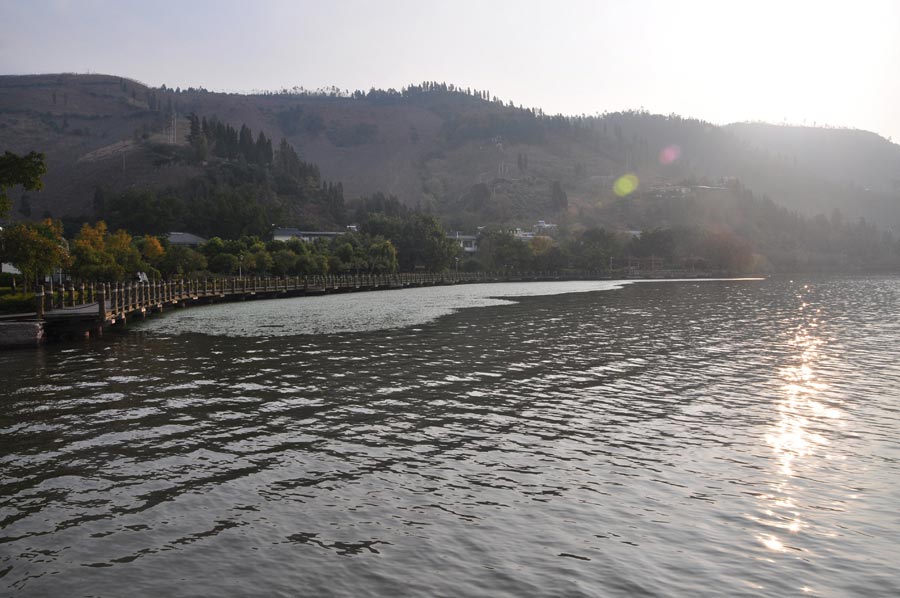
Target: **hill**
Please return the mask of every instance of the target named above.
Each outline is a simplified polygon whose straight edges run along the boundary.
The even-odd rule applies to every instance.
[[[452,228],[468,230],[487,223],[528,224],[539,218],[577,227],[597,222],[621,228],[646,224],[627,220],[626,211],[609,209],[619,200],[611,188],[616,178],[634,172],[640,181],[636,194],[658,194],[668,189],[724,186],[738,180],[743,188],[807,215],[821,214],[852,220],[863,217],[887,228],[900,228],[900,147],[874,134],[861,131],[776,126],[748,123],[720,127],[698,120],[636,111],[585,117],[552,116],[499,101],[487,92],[428,82],[400,90],[354,92],[290,90],[256,95],[213,93],[200,89],[151,88],[127,78],[99,75],[0,76],[0,147],[16,152],[41,151],[47,155],[48,171],[43,192],[15,196],[14,217],[69,216],[76,220],[97,217],[96,188],[112,191],[180,189],[201,177],[225,178],[213,160],[196,159],[190,148],[190,113],[263,134],[276,145],[284,137],[306,163],[316,164],[321,181],[340,181],[342,195],[350,201],[379,192],[397,197],[404,204],[440,214]],[[276,202],[278,208],[261,217],[279,218],[278,224],[336,225],[337,213],[313,201]]]

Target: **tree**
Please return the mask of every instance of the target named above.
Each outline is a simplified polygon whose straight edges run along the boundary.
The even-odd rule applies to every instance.
[[[112,282],[124,278],[125,270],[121,265],[117,264],[114,256],[107,243],[109,234],[105,221],[100,221],[94,225],[84,224],[73,242],[72,250],[74,261],[72,268],[73,275],[84,280]]]
[[[165,251],[161,243],[157,237],[153,236],[145,236],[136,243],[143,258],[148,262],[152,264],[158,263],[164,255]]]
[[[274,263],[270,254],[265,250],[264,246],[254,249],[250,254],[252,267],[248,266],[246,268],[247,271],[258,275],[262,275],[272,271]]]
[[[33,151],[21,157],[7,150],[0,158],[0,217],[5,216],[11,207],[11,203],[7,195],[7,189],[12,186],[21,185],[27,190],[39,190],[43,187],[41,177],[46,173],[46,167],[44,154]]]
[[[190,127],[190,131],[188,137],[188,141],[193,145],[198,141],[201,136],[201,125],[199,117],[193,111],[189,116]]]
[[[214,273],[230,275],[238,272],[239,264],[240,263],[238,257],[229,253],[217,253],[208,259],[208,268]]]
[[[160,271],[166,276],[172,278],[185,276],[197,271],[204,270],[207,265],[206,258],[200,253],[187,247],[178,245],[174,245],[169,248],[160,264]]]
[[[460,250],[458,244],[447,236],[439,221],[434,216],[426,215],[418,215],[410,219],[408,226],[411,230],[413,243],[422,249],[421,263],[428,271],[437,272],[448,269]]]
[[[370,272],[381,273],[391,273],[396,271],[398,264],[397,255],[397,251],[392,242],[381,237],[375,237],[369,246],[368,251],[368,266]]]
[[[574,258],[575,267],[586,270],[600,270],[609,268],[609,259],[620,252],[619,240],[615,234],[602,228],[592,228],[585,231],[571,244],[570,251]]]
[[[634,255],[638,257],[656,257],[665,260],[669,260],[673,257],[675,246],[675,238],[671,229],[658,227],[648,230],[642,231],[639,237],[632,240],[631,246],[631,250]]]
[[[557,210],[565,210],[568,206],[568,200],[567,195],[558,181],[554,181],[551,185],[550,189],[551,197],[551,206]]]
[[[337,246],[333,248],[330,258],[330,264],[331,270],[340,272],[359,271],[360,261],[358,247],[350,239],[345,237],[337,241]]]
[[[262,131],[260,131],[257,138],[255,149],[255,159],[262,165],[267,165],[272,163],[273,159],[273,151],[271,141],[265,137]]]
[[[141,234],[162,234],[171,230],[174,225],[182,219],[183,213],[187,211],[181,199],[169,191],[159,195],[154,191],[146,189],[131,189],[120,194],[109,196],[104,192],[101,200],[103,211],[97,215],[106,220],[111,227],[124,229]]]
[[[245,124],[240,128],[239,141],[239,148],[241,153],[248,163],[256,162],[256,146],[253,140],[252,131]]]
[[[532,247],[515,237],[509,230],[498,227],[488,227],[481,231],[478,242],[479,253],[483,258],[485,265],[490,269],[523,268],[529,267],[532,255]]]
[[[702,254],[713,268],[727,271],[731,273],[738,273],[748,271],[753,263],[752,250],[746,241],[732,234],[723,232],[709,232],[703,242],[701,250]]]
[[[275,252],[271,255],[272,259],[272,273],[279,276],[283,276],[294,272],[298,257],[294,252],[288,249],[282,249]]]
[[[147,266],[143,260],[140,252],[133,242],[132,236],[123,230],[117,230],[107,238],[107,245],[112,256],[114,262],[121,267],[126,275],[135,273],[146,270]]]
[[[24,274],[26,291],[30,282],[37,282],[40,277],[50,273],[56,268],[69,266],[70,260],[69,251],[63,246],[62,223],[47,219],[40,223],[24,223],[18,224],[4,231],[2,239],[6,250],[5,258]]]

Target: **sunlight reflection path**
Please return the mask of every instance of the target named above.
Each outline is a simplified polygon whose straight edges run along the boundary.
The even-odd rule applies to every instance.
[[[820,310],[808,304],[810,290],[809,285],[804,285],[797,297],[799,301],[800,323],[790,344],[795,352],[794,364],[779,371],[779,377],[782,382],[780,397],[775,407],[779,416],[765,436],[765,441],[774,454],[778,477],[771,484],[772,493],[762,498],[768,503],[764,511],[769,520],[759,521],[774,531],[760,534],[755,538],[766,548],[774,553],[784,553],[790,550],[804,550],[797,546],[796,536],[809,530],[813,511],[796,496],[804,490],[802,479],[813,478],[810,471],[822,466],[822,460],[837,458],[829,454],[831,432],[836,431],[844,414],[841,410],[825,403],[822,398],[829,386],[817,380],[817,369],[825,342],[818,331]],[[808,593],[811,589],[804,586],[803,591]]]

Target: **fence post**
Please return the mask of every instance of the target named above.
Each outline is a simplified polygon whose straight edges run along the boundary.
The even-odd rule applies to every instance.
[[[45,298],[44,285],[42,284],[37,287],[35,295],[36,307],[36,315],[38,319],[44,319],[44,302]]]
[[[98,313],[101,323],[105,323],[107,318],[107,314],[105,300],[105,293],[102,285],[101,285],[97,296],[98,302]]]

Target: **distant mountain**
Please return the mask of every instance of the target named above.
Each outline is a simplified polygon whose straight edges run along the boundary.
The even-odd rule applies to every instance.
[[[743,123],[719,127],[697,120],[635,112],[586,117],[551,116],[496,101],[488,92],[429,82],[403,89],[342,94],[332,91],[244,95],[149,87],[129,79],[102,75],[0,76],[0,150],[46,152],[48,165],[43,192],[14,195],[13,217],[63,216],[94,217],[96,187],[116,190],[177,188],[205,173],[210,165],[189,158],[190,113],[263,133],[276,145],[285,137],[304,161],[318,165],[323,180],[340,181],[347,200],[379,193],[396,196],[405,204],[438,213],[454,228],[467,229],[486,223],[525,224],[540,218],[576,227],[584,220],[613,217],[608,205],[618,200],[612,190],[615,179],[630,172],[639,178],[638,195],[674,186],[723,186],[738,180],[744,188],[804,214],[876,221],[881,227],[900,229],[900,146],[869,132]],[[321,211],[307,216],[302,201],[291,212],[294,221],[328,223]],[[627,228],[628,221],[608,223]]]

